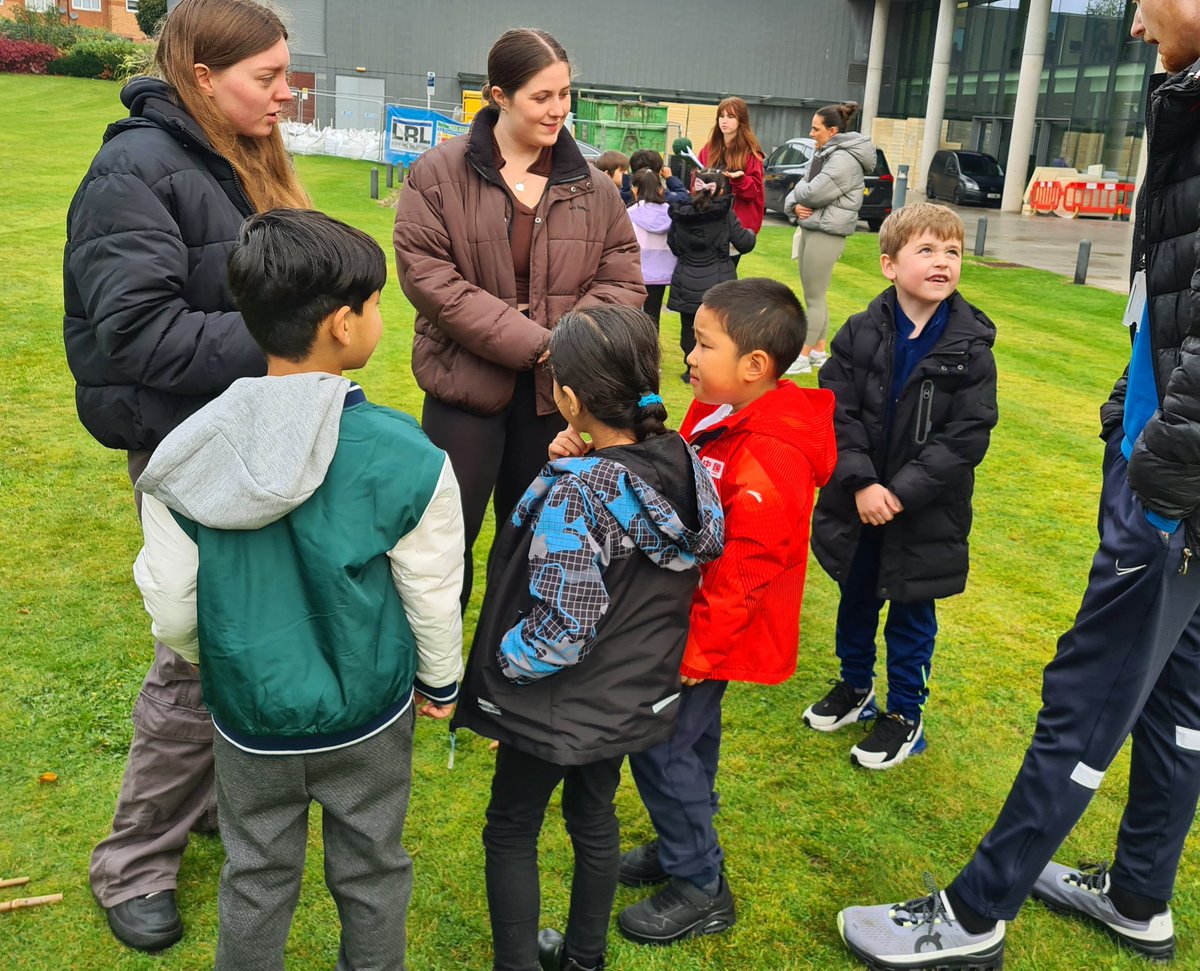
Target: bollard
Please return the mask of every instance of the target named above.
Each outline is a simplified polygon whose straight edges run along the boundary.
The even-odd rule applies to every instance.
[[[904,206],[906,199],[909,165],[900,165],[894,184],[893,199],[893,209],[898,209]]]
[[[981,217],[977,222],[975,234],[975,239],[974,256],[979,257],[984,256],[988,221],[987,217]]]
[[[1091,244],[1091,240],[1082,240],[1079,245],[1074,281],[1074,285],[1084,285],[1086,281],[1088,266],[1090,258]]]
[[[386,186],[390,189],[394,187],[394,164],[388,164],[386,172]]]
[[[379,171],[377,167],[372,167],[370,175],[370,187],[371,199],[379,200]]]

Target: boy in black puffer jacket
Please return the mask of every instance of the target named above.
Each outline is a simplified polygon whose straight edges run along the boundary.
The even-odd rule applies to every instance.
[[[842,672],[827,695],[804,711],[805,725],[827,733],[876,715],[873,685],[876,629],[883,601],[890,601],[884,633],[887,646],[888,703],[870,735],[851,749],[851,762],[867,769],[887,769],[924,750],[923,712],[937,627],[934,600],[962,592],[966,582],[974,470],[985,455],[997,416],[993,324],[957,292],[964,234],[961,219],[946,207],[920,203],[897,210],[885,221],[879,235],[883,274],[895,284],[844,325],[831,344],[831,357],[820,372],[820,385],[835,392],[838,463],[830,483],[821,490],[813,521],[812,544],[817,560],[842,588],[835,639]]]
[[[727,177],[716,170],[704,169],[696,174],[690,201],[670,206],[672,224],[668,234],[668,246],[678,261],[671,280],[668,309],[679,312],[681,320],[680,344],[685,360],[682,380],[690,386],[690,369],[686,366],[686,358],[695,346],[694,321],[705,292],[718,283],[737,278],[736,267],[730,254],[731,245],[740,255],[753,250],[756,240],[755,234],[741,225],[732,209],[733,199]]]

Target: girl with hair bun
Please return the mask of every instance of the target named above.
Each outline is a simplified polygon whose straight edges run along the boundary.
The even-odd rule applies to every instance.
[[[398,202],[394,239],[401,286],[417,312],[412,358],[413,375],[426,395],[421,424],[431,440],[449,454],[462,495],[466,532],[465,606],[471,590],[472,550],[491,497],[497,522],[503,522],[543,462],[548,444],[562,428],[545,359],[551,332],[564,312],[609,304],[641,307],[645,300],[636,239],[614,183],[586,162],[564,124],[571,102],[571,68],[561,44],[545,31],[519,27],[502,34],[487,56],[486,106],[474,118],[470,132],[428,150],[413,164]]]
[[[592,443],[586,454],[552,445],[551,459],[518,502],[498,536],[489,565],[487,586],[454,725],[500,741],[483,837],[496,971],[591,970],[604,968],[607,936],[620,859],[619,832],[613,801],[624,757],[668,738],[674,730],[680,686],[679,673],[699,566],[721,553],[724,520],[713,482],[680,436],[664,427],[667,414],[658,391],[658,337],[650,317],[635,308],[613,306],[568,312],[551,335],[548,363],[556,404],[576,442],[586,435]],[[562,810],[576,856],[566,933],[538,931],[540,900],[536,844],[547,804],[561,781]]]
[[[730,97],[720,102],[717,111],[717,119],[707,144],[700,149],[699,159],[703,166],[722,171],[729,180],[734,199],[733,210],[742,226],[756,234],[761,230],[765,210],[763,150],[751,126],[746,101],[737,97]],[[732,256],[735,267],[740,257],[740,253]]]
[[[834,267],[844,250],[846,238],[854,233],[864,198],[865,175],[874,172],[877,162],[876,148],[864,134],[848,130],[859,109],[855,102],[822,107],[814,114],[810,134],[817,148],[805,179],[795,186],[785,200],[784,211],[795,215],[799,223],[793,238],[792,258],[797,260],[808,318],[808,331],[805,345],[796,361],[786,370],[788,374],[808,373],[822,365],[827,357],[826,348],[829,314],[826,298]]]

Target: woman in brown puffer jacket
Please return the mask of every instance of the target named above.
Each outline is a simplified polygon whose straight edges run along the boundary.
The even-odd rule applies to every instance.
[[[398,204],[394,240],[402,289],[417,310],[412,365],[417,382],[426,394],[421,423],[430,439],[448,453],[462,492],[467,542],[463,605],[470,595],[473,547],[491,494],[497,520],[505,519],[546,460],[548,444],[564,426],[553,400],[551,376],[544,364],[551,329],[566,311],[604,303],[641,307],[645,299],[636,237],[614,184],[586,162],[563,124],[570,107],[570,69],[564,49],[547,32],[520,28],[503,34],[489,52],[485,105],[467,133],[429,150],[412,166]]]

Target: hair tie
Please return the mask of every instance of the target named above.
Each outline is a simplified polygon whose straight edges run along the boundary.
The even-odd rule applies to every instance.
[[[663,404],[663,398],[658,394],[650,393],[641,397],[638,402],[638,407],[643,408],[647,407],[653,404]]]

